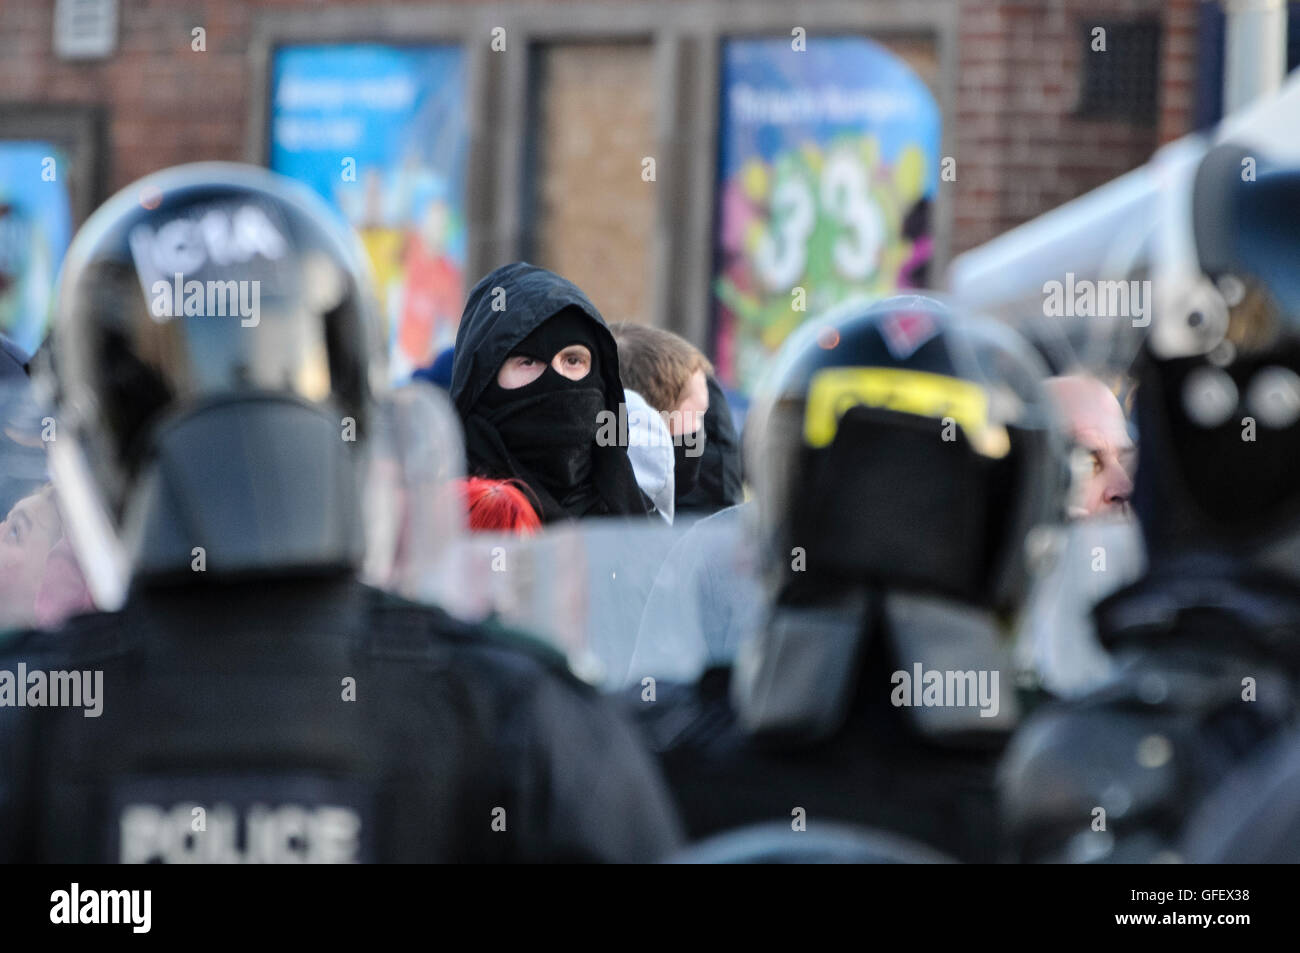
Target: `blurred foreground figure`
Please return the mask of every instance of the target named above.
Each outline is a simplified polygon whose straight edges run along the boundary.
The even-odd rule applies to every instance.
[[[93,608],[88,591],[64,533],[65,529],[52,487],[47,486],[15,504],[0,523],[0,643],[12,634],[6,630],[21,630],[33,625],[48,627],[78,612]]]
[[[56,434],[54,422],[37,399],[27,373],[27,357],[0,334],[0,646],[15,632],[34,626],[48,627],[73,614],[91,608],[90,598],[68,542],[58,502],[49,482],[45,446]]]
[[[50,453],[67,525],[99,604],[117,610],[78,617],[60,631],[22,635],[0,655],[0,859],[36,861],[330,862],[653,859],[675,844],[675,825],[661,783],[631,733],[547,651],[510,632],[466,625],[358,582],[362,560],[390,571],[426,541],[373,522],[403,510],[402,501],[362,492],[395,461],[370,459],[388,418],[369,390],[384,370],[371,343],[360,254],[321,202],[295,184],[252,167],[208,164],[170,169],[127,189],[91,217],[69,250],[55,318],[59,434]],[[410,505],[440,490],[458,502],[453,486],[418,486]],[[401,558],[366,550],[376,538],[402,550]]]
[[[1045,710],[1022,729],[1009,751],[1005,767],[1005,808],[1014,857],[1024,860],[1142,862],[1193,859],[1179,844],[1206,842],[1205,833],[1187,829],[1197,802],[1297,720],[1300,709],[1300,276],[1294,264],[1300,245],[1300,169],[1272,167],[1264,155],[1225,144],[1202,159],[1188,197],[1193,259],[1154,318],[1138,370],[1137,419],[1143,445],[1133,498],[1149,561],[1145,576],[1096,607],[1099,640],[1114,656],[1114,674],[1106,684],[1070,704]],[[1273,856],[1257,843],[1255,856],[1254,861]],[[1243,177],[1246,158],[1259,176]]]
[[[27,357],[1,333],[0,335],[0,514],[7,514],[19,500],[37,491],[46,481],[46,460],[41,435],[41,420],[31,393],[31,385],[27,375]]]
[[[760,549],[772,609],[757,634],[742,646],[733,671],[713,669],[694,686],[642,685],[637,705],[695,837],[758,822],[782,820],[789,852],[804,856],[800,835],[833,821],[861,824],[892,835],[863,845],[864,854],[901,859],[933,859],[936,850],[962,860],[987,861],[996,856],[994,774],[998,756],[1018,714],[1007,649],[1008,622],[1024,601],[1029,573],[1025,542],[1030,530],[1063,517],[1065,464],[1044,385],[1045,370],[1026,343],[1004,326],[955,316],[939,301],[910,295],[848,308],[807,326],[785,346],[751,410],[748,471],[756,481]],[[782,853],[768,838],[737,837],[738,861]],[[898,834],[920,845],[898,847]]]
[[[1292,732],[1263,746],[1201,803],[1185,825],[1186,834],[1179,848],[1180,855],[1189,863],[1300,864],[1300,733]]]

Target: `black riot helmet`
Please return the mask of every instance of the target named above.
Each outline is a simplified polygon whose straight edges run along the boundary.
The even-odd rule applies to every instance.
[[[370,385],[382,378],[382,350],[373,344],[364,258],[353,236],[320,199],[302,186],[257,167],[205,162],[168,169],[130,185],[95,212],[75,237],[65,261],[55,302],[53,372],[59,430],[51,445],[51,463],[77,551],[98,604],[108,609],[123,597],[125,583],[357,568],[364,555],[358,447],[367,435]]]
[[[1273,162],[1263,152],[1227,143],[1208,151],[1196,168],[1189,196],[1185,191],[1184,261],[1157,261],[1163,291],[1138,370],[1136,417],[1142,437],[1142,452],[1135,481],[1134,502],[1153,567],[1183,556],[1227,557],[1300,578],[1297,546],[1300,542],[1300,267],[1300,166]]]
[[[1006,325],[959,315],[936,298],[907,294],[868,304],[847,304],[822,320],[811,321],[786,345],[750,411],[747,470],[756,482],[765,552],[770,555],[769,586],[776,604],[814,606],[841,592],[861,588],[929,593],[999,612],[1018,607],[1027,588],[1026,538],[1036,526],[1060,521],[1065,479],[1060,433],[1042,384],[1047,372],[1028,344]]]

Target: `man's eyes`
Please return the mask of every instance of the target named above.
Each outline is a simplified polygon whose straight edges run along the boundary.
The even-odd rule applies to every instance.
[[[580,353],[568,353],[560,355],[560,360],[563,365],[570,367],[578,367],[587,366],[589,362],[588,356]],[[533,357],[517,355],[510,359],[511,365],[517,368],[526,369],[542,366],[545,362]]]
[[[1100,474],[1104,467],[1104,463],[1099,452],[1093,450],[1091,454],[1093,465],[1093,474],[1095,475]]]

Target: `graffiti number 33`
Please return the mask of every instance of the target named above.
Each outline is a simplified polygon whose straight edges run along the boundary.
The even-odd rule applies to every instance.
[[[806,270],[809,240],[816,224],[815,198],[819,198],[821,213],[838,225],[840,233],[833,246],[832,257],[835,268],[846,280],[859,281],[869,278],[877,269],[885,235],[883,216],[867,191],[867,177],[860,158],[849,150],[838,150],[828,157],[821,176],[819,195],[815,197],[812,183],[799,175],[787,177],[773,190],[771,225],[763,231],[756,247],[754,261],[759,277],[770,291],[787,291],[797,283]]]

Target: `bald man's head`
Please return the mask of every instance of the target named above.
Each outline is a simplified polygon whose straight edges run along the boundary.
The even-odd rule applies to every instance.
[[[1076,518],[1105,513],[1125,513],[1132,490],[1132,477],[1137,451],[1130,437],[1124,414],[1114,393],[1098,379],[1085,375],[1067,375],[1051,378],[1046,382],[1049,392],[1056,401],[1074,443],[1091,454],[1092,472],[1071,508],[1071,516]]]

